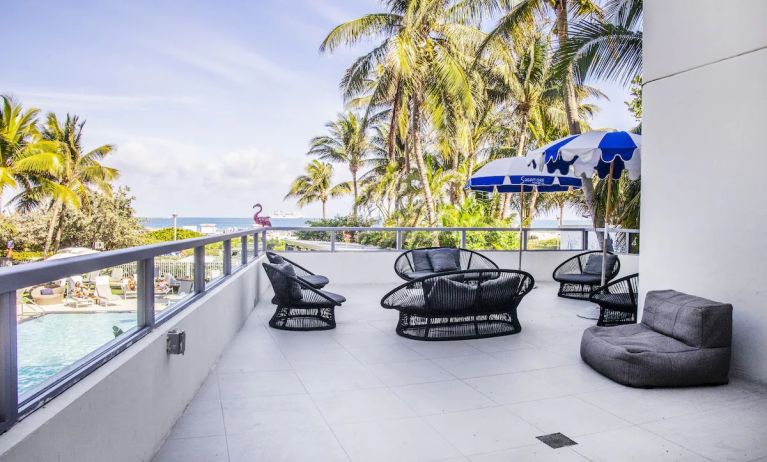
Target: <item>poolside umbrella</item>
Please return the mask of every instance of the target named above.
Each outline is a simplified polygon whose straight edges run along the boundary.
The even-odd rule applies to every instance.
[[[491,161],[479,169],[470,179],[467,185],[467,189],[476,191],[510,193],[520,193],[520,216],[519,229],[520,235],[519,258],[519,267],[521,271],[522,249],[522,212],[524,205],[524,192],[560,192],[581,187],[581,179],[568,173],[561,174],[556,172],[552,173],[538,171],[534,166],[534,160],[523,157],[511,157]]]
[[[602,248],[603,252],[601,285],[605,285],[606,271],[606,259],[608,232],[608,221],[611,210],[611,183],[613,179],[618,179],[625,169],[631,179],[638,179],[641,172],[641,136],[623,131],[608,132],[604,131],[591,131],[578,135],[574,135],[563,138],[530,152],[529,157],[537,160],[539,169],[546,172],[564,174],[571,172],[578,176],[583,175],[590,177],[595,174],[608,180],[608,193],[605,217],[605,229]]]

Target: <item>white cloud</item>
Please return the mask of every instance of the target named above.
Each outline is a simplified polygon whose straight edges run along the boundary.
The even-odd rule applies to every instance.
[[[121,95],[75,92],[59,92],[24,90],[14,92],[15,95],[24,100],[30,100],[43,102],[47,105],[56,105],[73,106],[86,105],[109,106],[144,106],[156,104],[191,104],[197,101],[194,98],[186,96],[181,97],[146,95]]]

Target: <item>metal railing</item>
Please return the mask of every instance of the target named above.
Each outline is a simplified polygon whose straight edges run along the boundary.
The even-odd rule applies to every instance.
[[[405,233],[414,232],[444,233],[451,232],[459,232],[458,246],[465,248],[467,244],[467,233],[498,232],[519,234],[520,228],[498,227],[441,227],[437,228],[421,227],[268,227],[266,232],[295,232],[328,233],[328,240],[316,240],[315,242],[326,244],[327,248],[322,250],[336,253],[339,239],[344,233],[365,232],[395,233],[394,246],[390,248],[376,248],[372,246],[367,250],[394,251],[403,250]],[[565,227],[560,228],[544,227],[523,228],[520,242],[523,251],[536,251],[591,250],[598,249],[601,242],[596,242],[597,233],[603,233],[605,228]],[[531,237],[536,233],[579,233],[581,237],[579,247],[562,249],[530,248]],[[612,241],[615,253],[638,253],[638,239],[640,231],[636,229],[609,228],[608,234],[613,237]],[[493,250],[491,249],[472,249],[476,250]],[[500,249],[504,250],[518,250],[516,249]]]
[[[267,246],[266,230],[261,227],[232,233],[116,250],[57,260],[37,262],[10,267],[0,268],[0,375],[0,433],[4,432],[22,417],[39,407],[74,384],[144,336],[200,298],[206,291],[224,281],[231,275],[252,263]],[[105,344],[60,372],[42,386],[19,398],[18,391],[17,294],[18,290],[103,269],[135,263],[137,325],[134,329]],[[194,277],[193,293],[174,304],[157,316],[155,309],[155,257],[194,248]],[[223,242],[223,277],[206,284],[205,245]],[[233,271],[232,258],[232,243],[238,240],[240,264]],[[248,246],[249,238],[253,238],[253,247]]]

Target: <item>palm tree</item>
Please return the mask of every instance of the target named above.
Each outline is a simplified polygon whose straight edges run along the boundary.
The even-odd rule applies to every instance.
[[[605,17],[603,21],[579,21],[573,25],[568,42],[558,50],[556,64],[557,68],[573,68],[579,80],[598,79],[615,80],[627,86],[635,77],[641,75],[643,62],[642,55],[642,28],[643,0],[609,0],[605,7]]]
[[[601,15],[601,10],[595,0],[520,0],[502,17],[497,25],[489,34],[483,46],[481,52],[491,42],[500,38],[511,38],[514,42],[519,41],[532,30],[547,22],[550,16],[554,17],[553,30],[556,36],[558,48],[567,48],[569,37],[570,15],[574,18],[582,18],[588,15]],[[573,67],[564,67],[562,76],[565,114],[570,135],[580,134],[582,129],[580,124],[578,93],[576,88],[574,71]],[[583,176],[583,194],[595,227],[600,226],[594,198],[593,179]]]
[[[62,226],[67,208],[79,208],[88,205],[90,194],[93,190],[111,194],[111,182],[120,176],[116,169],[104,165],[100,162],[115,150],[113,145],[103,145],[86,152],[83,151],[82,138],[85,121],[80,121],[78,116],[68,114],[62,124],[54,113],[48,113],[42,135],[45,140],[55,143],[60,164],[53,172],[34,176],[30,187],[17,197],[23,209],[41,204],[46,198],[51,200],[51,216],[44,249],[45,254],[57,250],[61,242]]]
[[[354,200],[353,209],[353,216],[357,218],[358,195],[358,175],[360,170],[365,164],[370,153],[364,126],[361,119],[351,111],[337,116],[337,120],[326,124],[329,134],[311,139],[311,148],[308,154],[317,156],[322,160],[343,163],[347,165],[352,177],[351,183]]]
[[[43,140],[37,126],[38,109],[33,108],[26,110],[10,96],[3,95],[0,110],[0,212],[3,206],[2,197],[6,188],[27,188],[29,174],[52,172],[59,167],[59,162],[54,143]]]
[[[446,115],[444,111],[451,104],[468,113],[473,110],[472,89],[462,57],[472,39],[476,40],[483,35],[476,26],[480,5],[475,2],[448,0],[387,0],[388,12],[367,15],[340,25],[331,31],[320,47],[320,51],[332,51],[342,45],[351,45],[368,38],[385,37],[370,53],[357,59],[347,71],[342,81],[343,92],[347,98],[369,90],[368,113],[384,106],[390,108],[389,149],[390,159],[393,160],[396,137],[409,138],[407,154],[411,154],[418,169],[429,225],[436,225],[436,208],[432,190],[429,185],[423,149],[424,121],[431,118],[433,122]]]
[[[322,202],[322,218],[326,219],[326,206],[327,202],[330,197],[337,197],[349,193],[350,189],[348,183],[343,183],[332,186],[333,168],[332,164],[322,162],[318,160],[313,160],[305,167],[306,174],[298,176],[292,183],[289,191],[285,198],[296,198],[298,205],[302,207],[316,201]]]

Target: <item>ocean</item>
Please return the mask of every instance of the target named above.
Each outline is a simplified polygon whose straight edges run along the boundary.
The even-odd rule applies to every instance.
[[[219,232],[224,232],[245,229],[253,227],[253,218],[227,217],[177,217],[177,227],[182,228],[188,226],[198,230],[201,224],[213,224]],[[307,221],[319,219],[311,217],[303,217],[301,218],[270,218],[273,226],[296,227],[300,227],[307,226]],[[146,228],[153,229],[168,228],[173,226],[173,222],[172,218],[162,217],[151,217],[149,218],[143,218]],[[544,218],[533,220],[533,227],[558,227],[558,220]],[[573,227],[590,227],[590,221],[586,220],[569,220],[565,219],[563,225]]]
[[[188,226],[198,230],[201,224],[210,224],[215,225],[218,231],[222,232],[238,230],[250,228],[254,226],[254,220],[250,217],[246,218],[234,217],[177,217],[177,224],[178,228],[183,228]],[[304,217],[300,218],[270,218],[271,222],[273,226],[280,226],[299,227],[306,226],[307,221],[318,219],[311,217]],[[166,217],[149,217],[142,219],[146,228],[152,229],[169,228],[173,226],[173,219]]]

